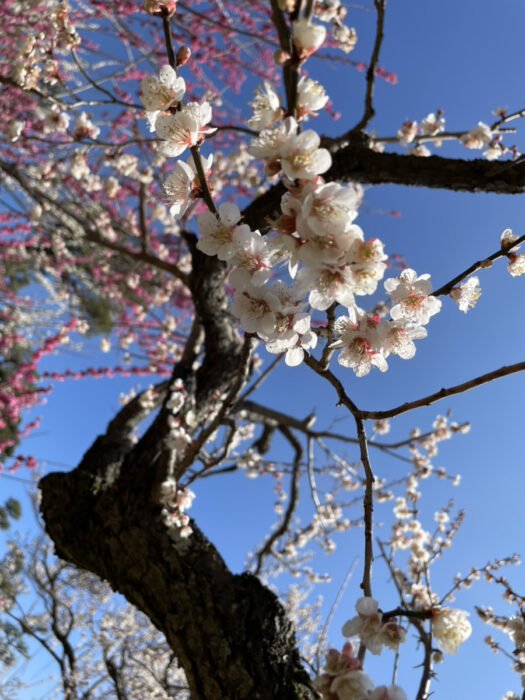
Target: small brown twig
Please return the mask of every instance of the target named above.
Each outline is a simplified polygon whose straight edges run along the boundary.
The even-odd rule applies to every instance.
[[[372,536],[373,538],[373,524],[372,520],[373,508],[373,490],[374,476],[369,459],[367,445],[367,439],[363,421],[360,417],[354,416],[359,440],[361,461],[365,472],[365,493],[363,501],[364,517],[364,534],[365,538],[363,575],[361,586],[364,596],[372,597],[371,576],[373,557]]]
[[[505,376],[525,370],[525,361],[499,368],[468,381],[448,388],[443,388],[434,393],[411,402],[407,402],[394,408],[382,411],[374,411],[358,410],[358,415],[364,419],[375,419],[390,418],[423,406],[427,406],[446,397],[466,392],[471,389],[499,378]]]
[[[254,574],[258,576],[262,568],[264,557],[271,553],[274,544],[287,530],[298,501],[299,491],[298,485],[300,468],[303,454],[303,449],[300,442],[291,431],[286,426],[281,426],[279,429],[281,433],[291,445],[295,453],[290,483],[290,493],[288,505],[281,522],[279,526],[269,537],[257,554],[257,563]]]
[[[384,36],[383,32],[386,0],[374,0],[374,4],[377,14],[376,35],[373,50],[366,74],[366,88],[364,112],[358,123],[351,129],[350,133],[357,133],[362,132],[375,114],[373,103],[373,97],[376,68],[379,60],[379,55],[381,46]]]
[[[490,255],[474,263],[461,273],[432,293],[433,296],[437,296],[449,294],[455,286],[459,284],[464,279],[473,273],[480,269],[490,267],[493,261],[506,255],[511,250],[525,241],[525,235],[523,235],[506,248],[500,248]]]

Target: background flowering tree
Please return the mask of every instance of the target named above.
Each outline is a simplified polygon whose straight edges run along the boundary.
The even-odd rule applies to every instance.
[[[37,650],[43,653],[55,668],[57,679],[56,693],[69,700],[104,698],[177,698],[181,700],[188,697],[184,675],[161,634],[134,607],[122,603],[106,584],[87,572],[67,564],[52,555],[50,543],[43,538],[28,543],[14,538],[5,557],[0,563],[3,584],[1,589],[4,600],[0,628],[6,632],[0,646],[3,661],[8,664],[19,660],[11,653],[13,644],[7,632],[20,634],[27,643],[22,651],[28,656]],[[19,689],[23,687],[21,674],[10,668],[10,679],[19,681]],[[42,696],[46,692],[40,685]]]
[[[432,465],[438,442],[467,427],[439,416],[429,430],[390,444],[383,438],[389,419],[525,368],[521,361],[387,409],[365,410],[356,398],[355,378],[386,370],[394,355],[410,360],[448,295],[466,313],[480,296],[480,272],[502,257],[513,277],[525,272],[520,236],[506,229],[490,251],[472,255],[473,264],[446,269],[447,280],[436,289],[426,270],[396,269],[381,240],[355,223],[365,184],[395,183],[465,191],[515,194],[523,192],[523,161],[507,132],[522,110],[496,109],[492,121],[449,132],[441,109],[392,127],[392,136],[373,134],[375,81],[396,79],[378,63],[384,34],[385,2],[374,0],[375,23],[370,57],[365,65],[347,57],[358,39],[340,2],[281,1],[242,3],[110,2],[11,2],[1,9],[6,39],[1,71],[5,113],[1,167],[4,200],[1,252],[4,265],[2,351],[7,371],[2,376],[2,446],[11,468],[34,465],[34,457],[12,454],[19,440],[35,424],[23,425],[22,409],[40,401],[48,380],[116,375],[151,375],[152,387],[122,398],[124,404],[72,473],[47,475],[41,482],[43,516],[59,555],[107,580],[155,622],[180,661],[193,697],[219,698],[403,698],[403,690],[365,673],[366,654],[402,648],[409,623],[420,641],[422,668],[416,691],[417,700],[427,697],[435,660],[456,650],[471,632],[465,613],[449,605],[451,595],[481,573],[493,578],[503,559],[458,579],[451,590],[433,591],[428,572],[455,534],[463,518],[447,506],[437,513],[434,532],[419,520],[420,479],[449,476]],[[363,526],[360,591],[354,616],[342,629],[354,641],[329,654],[321,670],[318,644],[308,667],[301,658],[289,615],[260,577],[284,570],[317,581],[303,551],[310,542],[332,552],[335,533],[350,528],[346,492],[354,490],[361,508],[353,522]],[[272,473],[282,502],[279,523],[254,554],[249,573],[234,575],[188,512],[202,479],[242,467],[249,476]],[[353,423],[352,431],[314,427],[314,415],[298,418],[257,401],[256,391],[282,358],[291,367],[305,363],[311,382],[329,386]],[[345,124],[334,136],[323,136],[312,126],[322,109],[334,116],[325,87],[308,76],[311,63],[321,57],[326,67],[365,69],[365,105],[355,125]],[[124,355],[120,366],[38,374],[41,357],[90,334],[99,335],[102,353],[116,343]],[[399,603],[386,610],[372,597],[373,550],[391,572]],[[405,449],[410,472],[392,484],[377,476],[368,448],[383,455]],[[373,505],[396,498],[391,536],[376,545],[373,539]],[[482,609],[485,619],[511,632],[517,672],[522,672],[522,618],[504,619]],[[260,81],[249,111],[227,98],[248,77]],[[468,159],[431,155],[445,140],[482,152],[482,158]],[[293,517],[306,480],[313,504],[309,523],[298,524]],[[283,467],[276,465],[272,445],[280,441],[291,456]],[[361,463],[357,468],[339,448],[346,443],[356,445]],[[503,579],[499,579],[512,603],[523,601]]]

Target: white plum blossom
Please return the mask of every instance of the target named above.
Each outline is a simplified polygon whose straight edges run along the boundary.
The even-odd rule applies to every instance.
[[[410,359],[414,356],[416,349],[413,339],[420,339],[427,336],[427,332],[425,328],[419,325],[409,324],[404,324],[396,322],[382,321],[379,326],[379,332],[381,336],[382,353],[386,356],[390,353],[397,355],[403,359]]]
[[[313,179],[316,175],[324,173],[330,168],[332,161],[331,156],[328,150],[323,148],[319,148],[320,138],[318,134],[312,130],[308,130],[296,135],[290,135],[283,144],[279,147],[279,155],[281,159],[281,166],[284,173],[290,180],[299,179]]]
[[[482,122],[478,122],[478,124],[466,133],[461,136],[459,140],[463,143],[464,146],[470,149],[480,149],[485,146],[489,145],[492,139],[492,132],[489,126]]]
[[[275,354],[286,352],[285,362],[290,366],[295,366],[302,362],[304,354],[304,349],[313,348],[317,342],[317,336],[310,331],[310,315],[303,311],[305,305],[301,303],[303,294],[299,283],[288,286],[280,280],[276,280],[267,288],[279,302],[279,307],[275,309],[274,326],[271,331],[259,332],[260,337],[264,340],[268,351]]]
[[[343,366],[352,368],[358,377],[364,376],[369,373],[373,365],[383,372],[387,370],[388,366],[384,357],[378,348],[379,344],[379,337],[377,331],[377,323],[358,307],[349,310],[350,317],[339,317],[336,321],[334,327],[335,335],[340,337],[331,346],[339,350],[338,362]]]
[[[305,351],[315,347],[319,336],[310,329],[311,310],[325,311],[335,302],[347,307],[349,315],[338,318],[334,326],[335,341],[330,346],[338,351],[337,361],[363,377],[374,366],[384,372],[387,368],[386,358],[392,353],[406,359],[414,355],[414,339],[427,335],[422,325],[440,308],[441,302],[432,296],[427,274],[417,278],[415,271],[405,269],[396,280],[386,280],[385,287],[392,297],[391,321],[382,320],[378,312],[367,313],[355,306],[355,295],[373,294],[384,275],[387,257],[378,238],[365,239],[362,229],[353,223],[363,191],[355,186],[326,183],[321,176],[333,164],[329,150],[320,147],[320,137],[314,130],[299,131],[299,122],[323,108],[329,100],[323,87],[305,76],[298,83],[296,117],[284,117],[278,94],[268,80],[256,91],[249,126],[261,130],[243,154],[264,159],[268,176],[282,171],[286,192],[281,201],[281,215],[273,221],[274,236],[264,236],[241,223],[241,212],[235,204],[223,202],[217,212],[205,211],[196,218],[200,233],[196,248],[230,264],[229,281],[236,293],[230,309],[246,332],[257,334],[270,353],[284,353],[287,365],[301,364]],[[184,96],[185,84],[171,67],[165,66],[158,77],[150,76],[141,82],[142,100],[159,138],[163,141],[158,150],[159,162],[201,142],[210,129],[212,113],[209,102],[189,103],[174,109]],[[178,161],[162,185],[173,217],[181,216],[203,192],[192,157],[185,162]],[[303,18],[293,22],[293,40],[301,61],[319,47],[326,36],[326,29]],[[368,644],[375,654],[384,645],[395,647],[405,633],[392,619],[381,625],[376,636],[369,635]],[[189,436],[184,426],[173,417],[170,438],[178,452],[187,448]],[[288,262],[289,275],[297,280],[289,285],[280,280],[269,283],[275,265]],[[417,132],[417,123],[406,121],[398,134],[403,142],[410,143]],[[429,115],[424,130],[430,134],[443,129],[439,116]],[[133,177],[138,177],[138,158],[124,165]],[[212,157],[200,158],[206,178],[211,170]],[[339,26],[345,10],[338,4],[333,22]],[[218,154],[215,171],[225,170],[226,158]],[[210,183],[217,194],[222,184]],[[236,167],[240,177],[244,172],[245,158],[241,168]],[[84,158],[74,172],[87,166]]]
[[[325,310],[335,301],[343,306],[350,307],[354,305],[354,297],[352,284],[353,278],[351,269],[349,265],[338,268],[329,266],[316,268],[317,267],[305,267],[300,270],[297,279],[306,289],[310,290],[309,297],[309,302],[312,308],[319,310]]]
[[[57,105],[52,105],[46,112],[43,124],[43,131],[45,134],[54,132],[63,133],[67,131],[70,121],[70,116]]]
[[[168,419],[168,424],[170,428],[169,434],[167,438],[167,442],[170,448],[174,450],[181,455],[183,454],[192,441],[191,437],[181,423],[180,419],[169,414]]]
[[[501,235],[500,243],[502,250],[506,252],[509,262],[507,268],[509,272],[512,276],[519,276],[525,273],[525,254],[516,252],[520,246],[514,244],[519,239],[518,235],[513,233],[511,229],[505,229]]]
[[[253,115],[249,118],[247,123],[250,128],[259,131],[271,125],[282,118],[284,111],[281,106],[279,97],[272,84],[268,81],[264,81],[262,87],[260,85],[255,91],[255,96],[250,105],[253,111]]]
[[[431,316],[437,313],[441,307],[441,301],[431,295],[432,288],[430,282],[430,274],[425,274],[418,277],[414,270],[407,268],[401,272],[398,278],[390,278],[385,281],[384,286],[394,305],[391,309],[390,313],[393,320],[404,320],[422,325],[427,324]]]
[[[487,150],[484,151],[482,155],[488,160],[491,161],[496,160],[505,154],[507,150],[506,147],[495,139],[493,139],[490,144]]]
[[[418,132],[418,125],[417,121],[407,120],[402,124],[400,128],[397,132],[397,136],[401,144],[405,146],[413,141]]]
[[[318,82],[303,76],[297,85],[296,114],[298,120],[306,119],[310,116],[317,116],[317,112],[325,106],[329,99],[323,86]]]
[[[374,684],[370,676],[363,671],[359,670],[352,670],[340,675],[336,676],[332,682],[329,690],[340,700],[368,700],[370,692],[374,689]]]
[[[275,326],[276,313],[280,308],[280,304],[279,300],[267,287],[250,285],[245,285],[244,289],[236,295],[232,303],[231,310],[232,314],[238,318],[243,329],[247,332],[264,334],[268,336],[274,332]]]
[[[431,151],[425,146],[421,144],[416,144],[407,150],[407,155],[413,155],[419,157],[427,157],[431,155]]]
[[[186,210],[192,199],[192,193],[194,189],[200,191],[200,184],[197,174],[193,158],[191,155],[186,162],[180,160],[176,161],[174,170],[168,175],[163,185],[163,189],[170,204],[170,213],[172,217],[176,218],[182,215]],[[213,160],[213,154],[207,158],[200,156],[203,169],[206,176],[209,174]]]
[[[73,134],[76,139],[81,139],[85,138],[96,139],[100,132],[99,126],[94,125],[89,114],[83,111],[77,117],[73,130]]]
[[[328,22],[338,17],[339,13],[344,9],[341,4],[341,0],[325,0],[322,2],[317,2],[315,5],[315,14],[321,21]]]
[[[338,43],[338,46],[343,52],[348,53],[354,49],[357,42],[357,34],[355,29],[347,26],[339,22],[333,22],[331,26],[332,35]]]
[[[307,19],[303,17],[293,22],[292,33],[292,39],[300,59],[304,59],[316,51],[322,44],[326,37],[326,29],[324,26],[312,23]]]
[[[370,294],[374,293],[377,287],[378,281],[383,278],[386,267],[385,261],[387,257],[383,250],[383,244],[378,238],[372,238],[367,241],[356,238],[353,243],[349,251],[347,260],[351,265],[352,273],[354,280],[354,292],[359,295]]]
[[[506,250],[511,249],[516,240],[519,238],[517,234],[513,233],[512,230],[507,228],[502,232],[500,240],[501,249]]]
[[[467,618],[469,614],[465,611],[448,607],[443,607],[433,613],[431,620],[433,635],[437,642],[440,649],[446,653],[451,654],[455,654],[460,644],[470,637],[472,629],[470,624]]]
[[[228,260],[234,256],[237,251],[238,245],[233,239],[234,230],[240,229],[248,234],[250,228],[246,225],[236,226],[241,217],[241,213],[238,207],[234,203],[224,202],[219,206],[218,213],[218,217],[210,211],[206,211],[200,214],[197,218],[197,222],[199,229],[202,234],[197,243],[197,248],[208,255],[216,255],[222,260]]]
[[[273,256],[266,238],[261,235],[259,231],[250,231],[248,227],[243,226],[235,228],[232,237],[232,242],[237,246],[237,250],[230,262],[234,266],[229,275],[229,281],[238,291],[250,283],[255,286],[259,286],[265,283],[271,275],[272,260]]]
[[[300,212],[302,216],[314,232],[323,236],[336,236],[349,230],[350,225],[357,215],[357,197],[355,191],[349,187],[344,187],[337,183],[328,183],[316,187],[304,197]]]
[[[467,280],[467,281],[452,289],[450,293],[451,298],[457,303],[459,310],[460,310],[466,313],[469,309],[474,307],[481,294],[481,289],[479,285],[479,280],[477,276],[473,276]]]
[[[185,212],[190,202],[190,197],[195,174],[190,165],[182,161],[178,160],[173,171],[168,176],[163,184],[163,189],[171,206],[169,212],[174,219],[180,216]]]
[[[179,111],[174,114],[160,114],[155,121],[155,129],[158,136],[166,141],[158,148],[161,154],[168,157],[174,157],[179,155],[187,148],[197,145],[206,134],[212,133],[216,129],[206,126],[212,118],[211,106],[208,102],[196,103],[188,103]]]
[[[420,131],[423,136],[433,136],[437,135],[441,133],[445,130],[445,120],[442,116],[438,110],[437,114],[430,113],[421,121],[420,126]]]
[[[292,326],[293,336],[285,337],[279,339],[266,341],[266,348],[269,353],[278,354],[285,352],[285,363],[289,366],[297,366],[302,363],[304,356],[304,350],[315,348],[317,341],[317,335],[309,329],[310,318],[306,313],[294,321]]]
[[[373,690],[369,696],[369,700],[407,700],[406,694],[400,686],[394,685],[387,686],[381,685],[383,686],[378,686]]]
[[[291,135],[295,134],[297,130],[297,121],[292,117],[287,117],[281,122],[271,127],[266,128],[261,131],[257,137],[252,140],[247,150],[249,154],[255,157],[270,160],[276,158],[282,145],[287,142]]]
[[[397,649],[400,643],[405,641],[405,630],[398,625],[395,618],[383,621],[382,614],[379,610],[378,602],[370,597],[365,596],[358,599],[355,605],[358,615],[343,624],[342,633],[344,637],[358,636],[362,642],[372,654],[379,655],[384,644],[393,650]]]
[[[519,276],[525,273],[525,254],[522,253],[518,254],[512,253],[508,254],[509,261],[507,269],[512,276]]]
[[[89,176],[90,170],[87,161],[87,154],[80,151],[75,153],[71,156],[70,163],[70,171],[73,178],[77,180],[81,180],[83,178]]]
[[[150,128],[153,132],[156,119],[159,112],[167,110],[173,105],[181,101],[185,93],[186,88],[184,79],[177,76],[176,71],[169,65],[165,65],[160,69],[159,76],[151,75],[145,77],[140,83],[141,93],[140,97],[146,111],[146,115],[150,124]]]

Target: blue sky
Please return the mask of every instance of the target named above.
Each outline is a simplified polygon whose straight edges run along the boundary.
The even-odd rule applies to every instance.
[[[501,0],[496,8],[473,1],[430,3],[419,0],[392,0],[388,6],[381,65],[399,75],[396,87],[378,79],[374,103],[377,115],[372,125],[381,136],[394,135],[404,119],[419,119],[441,107],[450,130],[470,129],[479,121],[492,122],[491,109],[504,104],[512,111],[524,105],[523,85],[525,6],[520,1]],[[455,421],[471,420],[472,432],[441,444],[435,463],[463,476],[458,489],[434,480],[421,483],[428,525],[433,512],[454,496],[457,508],[466,507],[467,518],[450,553],[436,566],[433,580],[437,592],[445,592],[455,572],[485,564],[488,559],[522,550],[524,525],[522,483],[525,454],[523,431],[525,376],[515,375],[394,420],[388,439],[404,438],[415,424],[427,431],[436,414],[452,409]],[[409,361],[393,358],[388,373],[374,372],[359,380],[349,370],[336,370],[354,401],[362,408],[388,408],[525,358],[525,325],[523,321],[524,279],[509,277],[503,260],[478,274],[483,292],[476,308],[465,316],[450,299],[443,299],[443,311],[429,322],[427,339],[418,342],[416,357]],[[473,263],[496,250],[504,227],[523,235],[523,197],[515,196],[468,194],[392,186],[367,189],[363,211],[356,221],[368,237],[377,236],[385,242],[387,253],[400,253],[418,273],[429,272],[436,288]],[[19,450],[42,459],[73,466],[118,408],[118,394],[137,380],[87,380],[57,384],[46,405],[35,412],[43,417],[42,426]],[[271,479],[247,480],[236,474],[203,481],[191,512],[235,570],[242,570],[246,551],[258,543],[274,520]],[[519,677],[509,671],[507,660],[492,655],[481,639],[492,631],[479,623],[473,613],[474,636],[438,669],[439,681],[433,687],[435,699],[454,700],[467,697],[500,698],[507,689],[519,690]],[[258,400],[302,418],[315,408],[319,412],[318,427],[328,426],[334,418],[344,416],[329,385],[324,385],[305,368],[281,368],[263,387]],[[312,59],[308,65],[309,73],[324,84],[342,118],[339,122],[312,121],[310,127],[337,133],[354,124],[362,113],[363,74]],[[335,584],[321,588],[329,607],[353,558],[363,556],[360,530],[338,538],[336,554],[317,560],[319,570],[332,572]],[[368,60],[375,22],[375,13],[349,7],[348,22],[357,28],[359,42],[352,58]],[[479,582],[470,592],[458,595],[457,606],[471,611],[474,604],[492,603],[502,613],[510,612],[497,590]],[[360,560],[328,635],[333,646],[341,646],[340,624],[354,614],[353,607],[358,591]],[[101,364],[95,338],[79,354],[45,360],[50,369]],[[396,603],[383,566],[374,573],[374,590],[384,608]],[[400,682],[409,694],[418,673],[411,670],[421,658],[408,652],[400,661]],[[370,671],[378,683],[389,682],[392,658],[383,655]],[[372,453],[372,465],[381,474],[400,473],[403,466]],[[476,157],[480,152],[446,144],[436,153],[456,157]],[[516,120],[517,134],[506,137],[505,142],[525,151],[525,125]],[[525,579],[519,567],[507,572],[518,591],[525,592]],[[4,478],[1,493],[20,495],[21,483]],[[392,507],[388,503],[376,508],[377,521],[387,521]],[[308,490],[303,488],[301,512],[312,512]],[[378,210],[400,210],[400,218],[372,213]],[[351,420],[347,417],[338,427],[354,434]],[[248,87],[242,99],[252,99]]]

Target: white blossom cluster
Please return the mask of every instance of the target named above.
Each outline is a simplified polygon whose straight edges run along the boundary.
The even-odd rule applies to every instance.
[[[358,658],[354,656],[354,651],[351,643],[347,641],[341,652],[331,649],[326,656],[322,672],[314,681],[314,687],[325,700],[407,700],[407,696],[401,687],[393,684],[388,686],[384,685],[376,686],[370,676],[362,670]]]
[[[23,90],[32,90],[36,88],[40,80],[51,86],[57,84],[59,77],[59,65],[54,55],[58,51],[70,50],[79,44],[81,40],[70,20],[69,13],[70,9],[67,0],[61,0],[57,3],[50,4],[48,0],[40,4],[43,17],[48,21],[48,29],[35,35],[27,35],[23,38],[16,58],[11,69],[10,76]]]
[[[386,258],[381,241],[376,238],[366,240],[360,227],[352,223],[357,216],[358,196],[354,186],[325,182],[321,176],[331,167],[332,159],[328,150],[320,147],[320,136],[313,130],[300,131],[300,121],[315,115],[327,102],[325,91],[317,82],[302,78],[298,83],[296,117],[285,117],[276,92],[268,81],[256,94],[250,125],[262,129],[247,148],[249,155],[263,159],[268,176],[280,173],[287,190],[281,201],[281,216],[274,223],[274,235],[266,236],[242,223],[240,209],[228,201],[219,206],[217,213],[206,211],[196,219],[201,234],[196,247],[207,255],[216,255],[230,266],[229,280],[236,293],[231,309],[246,332],[257,334],[270,353],[285,353],[286,363],[291,366],[301,364],[305,351],[316,347],[318,337],[311,329],[311,312],[327,310],[334,302],[347,307],[349,313],[336,319],[333,348],[338,350],[338,363],[353,369],[357,376],[364,376],[374,366],[385,372],[387,368],[386,358],[392,353],[406,359],[415,354],[414,340],[427,336],[424,326],[440,308],[441,302],[431,295],[429,275],[417,276],[413,270],[404,270],[398,278],[386,280],[385,288],[392,301],[391,320],[381,320],[376,313],[367,313],[356,305],[356,297],[374,293],[386,269]],[[163,140],[159,150],[161,156],[179,156],[188,147],[197,146],[212,129],[208,127],[212,114],[209,102],[181,104],[186,84],[170,66],[164,66],[158,76],[145,77],[141,83],[142,99],[150,125]],[[183,215],[192,200],[201,196],[202,191],[194,161],[191,157],[187,162],[179,160],[164,184],[174,218]],[[294,42],[305,57],[317,49],[324,39],[324,27],[299,19],[294,25]],[[274,268],[286,262],[293,281],[289,284],[280,279],[271,280]],[[210,172],[213,159],[200,157],[205,177]]]
[[[431,619],[433,636],[436,640],[440,649],[449,654],[455,654],[460,644],[470,637],[472,630],[470,623],[467,619],[468,615],[465,611],[448,607],[443,607],[435,611]]]
[[[377,601],[370,597],[365,596],[358,599],[355,605],[358,615],[349,620],[343,625],[342,632],[343,636],[348,637],[358,636],[360,640],[372,654],[377,655],[381,653],[383,646],[397,651],[399,644],[406,640],[406,630],[398,624],[396,618],[391,618],[384,620]]]
[[[514,244],[519,237],[513,233],[511,229],[505,229],[501,235],[500,241],[502,250],[505,252],[509,261],[507,268],[509,272],[512,276],[519,276],[525,273],[525,253],[517,253],[519,247]]]
[[[276,222],[274,236],[263,236],[240,222],[240,210],[233,204],[221,204],[218,218],[209,212],[200,215],[197,221],[202,234],[197,247],[207,254],[214,254],[231,265],[230,282],[237,292],[231,309],[245,331],[256,334],[264,341],[269,352],[286,354],[287,365],[297,365],[303,360],[304,351],[315,347],[318,337],[310,330],[311,310],[326,310],[334,301],[348,307],[348,316],[337,319],[335,326],[336,340],[332,346],[340,350],[338,361],[363,377],[373,365],[384,371],[387,367],[386,358],[391,352],[405,358],[412,357],[415,351],[413,340],[427,335],[423,327],[440,308],[441,302],[432,296],[427,274],[419,277],[411,270],[404,270],[397,280],[388,280],[384,287],[393,299],[392,321],[382,321],[375,315],[366,313],[356,305],[355,296],[374,294],[386,268],[382,242],[375,238],[365,241],[363,231],[352,222],[357,215],[357,196],[354,187],[324,182],[321,176],[331,165],[331,154],[320,146],[320,138],[314,130],[299,131],[298,121],[292,117],[287,118],[263,129],[248,147],[249,154],[265,160],[267,174],[282,173],[287,190],[281,201],[282,214]],[[258,123],[267,123],[277,113],[272,91],[265,85],[266,102],[260,99],[253,114]],[[286,261],[294,282],[287,286],[282,280],[267,283],[273,267]]]
[[[348,53],[355,47],[357,40],[357,35],[355,29],[349,27],[344,24],[344,19],[347,13],[346,8],[341,4],[341,0],[323,0],[315,3],[314,11],[317,18],[322,21],[326,22],[330,22],[330,27],[333,38],[337,41],[338,46],[343,52]]]
[[[150,74],[141,81],[141,98],[151,130],[156,132],[163,141],[159,149],[159,155],[167,157],[175,157],[180,155],[187,149],[199,144],[207,134],[216,130],[207,126],[212,116],[211,106],[206,100],[200,103],[192,102],[182,105],[181,101],[185,93],[186,87],[184,79],[178,76],[174,68],[168,65],[161,67],[159,77]],[[173,217],[181,216],[194,198],[201,195],[200,184],[192,157],[185,161],[177,161],[174,170],[167,178],[163,186],[171,207],[170,212]],[[211,155],[208,159],[201,157],[202,166],[206,175],[210,172],[213,159]]]
[[[408,155],[424,157],[430,156],[431,152],[422,142],[429,142],[438,148],[443,144],[439,134],[443,134],[447,139],[456,138],[468,149],[481,149],[486,148],[482,155],[488,160],[495,160],[506,154],[512,154],[513,160],[520,156],[515,146],[507,147],[501,142],[502,136],[496,126],[492,128],[483,122],[478,122],[478,124],[469,130],[462,133],[445,133],[445,121],[442,110],[437,110],[436,113],[430,113],[419,123],[410,119],[402,123],[396,134],[396,138],[402,146],[413,144],[407,151]],[[371,134],[370,146],[374,151],[383,152],[385,143],[395,139],[388,138],[383,141],[376,139],[375,134]],[[506,111],[499,108],[492,112],[504,120]]]

